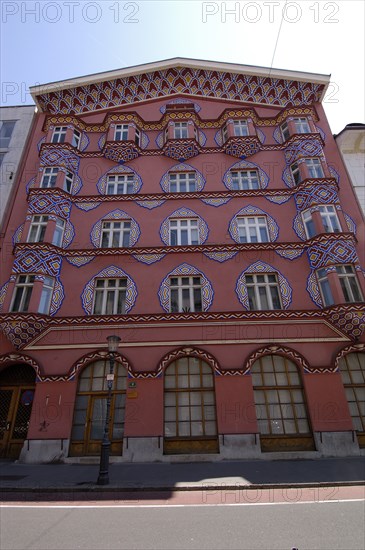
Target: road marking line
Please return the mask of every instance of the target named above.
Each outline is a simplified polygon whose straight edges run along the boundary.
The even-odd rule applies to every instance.
[[[219,506],[223,507],[230,506],[266,506],[279,505],[302,504],[335,504],[351,502],[365,502],[365,499],[360,498],[358,499],[330,500],[308,501],[304,501],[256,503],[229,503],[221,504],[223,503],[211,504],[162,504],[130,504],[82,505],[49,505],[46,503],[43,505],[24,504],[20,505],[14,504],[1,504],[0,508],[26,508],[55,509],[59,508],[64,509],[82,509],[93,508],[97,509],[101,508],[164,508],[168,507],[172,508],[183,507],[208,507],[213,506],[217,507]]]

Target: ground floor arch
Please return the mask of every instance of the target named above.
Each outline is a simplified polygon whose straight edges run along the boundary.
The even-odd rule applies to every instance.
[[[358,442],[360,448],[365,448],[365,352],[351,352],[340,358],[338,364],[344,386],[350,414],[352,418],[353,426],[357,434]]]
[[[219,451],[217,428],[214,374],[212,367],[206,362],[197,356],[182,356],[169,364],[164,373],[164,454],[215,453]]]
[[[0,457],[14,459],[18,459],[24,442],[27,437],[35,390],[36,373],[31,366],[24,364],[13,364],[0,372]]]
[[[304,390],[299,370],[293,361],[282,355],[268,354],[259,358],[253,363],[251,371],[256,413],[259,428],[261,447],[262,452],[275,451],[316,450],[307,408]]]
[[[109,371],[109,359],[105,358],[92,362],[83,369],[79,376],[77,392],[75,403],[70,445],[70,456],[96,456],[100,454],[105,422],[107,398],[107,375]],[[116,361],[114,368],[114,378],[112,388],[109,431],[109,435],[111,443],[110,455],[122,455],[125,418],[125,411],[127,376],[127,369]]]

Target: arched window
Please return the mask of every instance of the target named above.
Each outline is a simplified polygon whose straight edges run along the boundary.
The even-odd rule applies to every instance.
[[[354,428],[356,430],[360,447],[365,448],[365,353],[350,353],[339,359],[339,367],[341,374],[352,419]]]
[[[307,412],[303,387],[298,369],[293,362],[279,355],[266,355],[256,361],[251,370],[256,410],[259,428],[262,451],[315,450],[314,444]]]
[[[104,431],[107,395],[107,381],[106,376],[109,371],[109,360],[105,359],[91,363],[81,372],[75,404],[70,451],[70,456],[99,455]],[[115,455],[121,455],[122,451],[125,415],[126,384],[127,376],[126,369],[116,361],[115,365],[110,414],[109,436],[111,441],[110,454]]]
[[[165,372],[164,383],[164,454],[201,453],[218,452],[218,444],[214,381],[214,374],[209,364],[196,357],[182,357],[169,365]]]

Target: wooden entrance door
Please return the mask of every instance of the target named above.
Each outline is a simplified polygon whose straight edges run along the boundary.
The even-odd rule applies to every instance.
[[[15,459],[19,458],[22,447],[27,435],[34,393],[34,386],[8,387],[0,387],[0,457]]]

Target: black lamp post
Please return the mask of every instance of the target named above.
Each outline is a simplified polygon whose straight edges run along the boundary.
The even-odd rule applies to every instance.
[[[106,413],[103,438],[101,448],[99,474],[97,482],[98,485],[105,485],[109,484],[109,461],[110,445],[111,445],[109,437],[110,412],[112,392],[114,377],[115,354],[118,348],[118,345],[121,340],[119,336],[112,335],[107,337],[108,345],[110,369],[109,373],[107,376],[107,384],[108,388]]]

